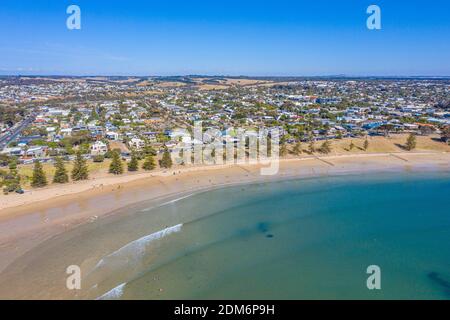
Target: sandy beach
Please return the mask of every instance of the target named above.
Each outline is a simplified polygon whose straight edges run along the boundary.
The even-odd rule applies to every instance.
[[[44,189],[30,191],[23,195],[0,196],[0,271],[4,270],[10,263],[44,241],[80,225],[90,223],[107,216],[113,215],[116,210],[144,201],[170,201],[200,191],[229,185],[285,179],[348,174],[362,174],[378,172],[400,171],[411,172],[431,170],[436,171],[450,171],[450,154],[446,152],[424,152],[408,153],[379,153],[355,155],[339,155],[323,157],[308,157],[281,160],[279,173],[274,176],[261,176],[260,171],[261,165],[242,165],[182,167],[169,170],[120,176],[101,177],[83,182],[57,186],[52,185]]]

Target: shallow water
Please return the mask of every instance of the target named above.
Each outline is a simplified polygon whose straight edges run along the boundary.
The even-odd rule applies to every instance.
[[[386,174],[331,177],[266,183],[231,187],[185,196],[161,203],[140,203],[113,216],[82,227],[47,242],[8,268],[8,280],[0,285],[10,287],[10,294],[17,297],[46,297],[148,299],[450,299],[450,175],[446,173],[408,174]],[[65,267],[74,264],[82,268],[82,291],[68,293],[65,287]],[[371,265],[378,265],[381,269],[381,290],[368,290],[366,268]],[[33,284],[25,290],[27,278]]]

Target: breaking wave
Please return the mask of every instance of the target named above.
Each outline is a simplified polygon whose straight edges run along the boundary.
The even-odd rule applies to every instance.
[[[123,294],[124,287],[126,286],[126,283],[123,283],[119,285],[101,296],[96,299],[99,300],[111,300],[120,299]]]
[[[189,198],[195,195],[197,193],[193,193],[182,197],[177,198],[173,200],[168,201],[158,205],[143,209],[141,212],[147,212],[152,210],[158,208],[171,204],[175,203],[182,200]]]
[[[95,268],[96,269],[106,264],[110,260],[114,260],[119,259],[127,262],[127,264],[131,263],[140,259],[145,253],[146,248],[152,241],[158,240],[167,236],[173,233],[179,232],[183,225],[179,223],[178,225],[164,229],[159,231],[143,237],[131,242],[103,258],[99,261]]]
[[[178,224],[140,238],[131,242],[102,258],[85,278],[86,282],[91,284],[90,287],[95,293],[100,287],[105,288],[115,287],[113,289],[100,296],[99,299],[119,299],[123,292],[124,287],[128,281],[139,275],[142,271],[146,269],[146,265],[150,262],[145,259],[148,254],[152,252],[152,248],[157,248],[151,244],[159,245],[158,240],[170,235],[181,231],[183,224]],[[123,283],[118,286],[117,283]]]

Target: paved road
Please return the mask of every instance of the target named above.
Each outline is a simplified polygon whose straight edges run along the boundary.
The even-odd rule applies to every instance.
[[[11,133],[11,134],[0,137],[0,149],[2,149],[7,146],[10,142],[17,138],[23,130],[29,126],[35,119],[35,114],[33,113],[26,119],[21,122],[19,126],[14,129]]]

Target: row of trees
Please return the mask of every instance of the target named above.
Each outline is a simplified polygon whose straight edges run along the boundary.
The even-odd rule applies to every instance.
[[[8,171],[0,170],[0,187],[2,187],[5,194],[12,192],[22,192],[20,176],[18,172],[16,159],[0,159],[1,161],[5,160],[8,165]],[[70,178],[74,181],[88,180],[89,176],[89,171],[86,160],[81,152],[78,151],[74,160],[72,169],[70,173]],[[48,181],[42,164],[37,160],[34,165],[31,181],[31,186],[35,188],[40,188],[48,185]],[[69,173],[65,166],[63,159],[60,157],[55,157],[55,171],[52,182],[58,184],[69,183]],[[121,158],[119,150],[114,150],[110,152],[112,160],[109,169],[109,173],[118,175],[124,173],[124,163]],[[141,168],[146,171],[150,171],[156,169],[156,162],[155,158],[156,152],[150,152],[145,155]],[[133,153],[131,159],[127,164],[127,168],[129,172],[134,172],[139,170],[139,160],[142,159],[142,154]],[[173,163],[169,152],[166,147],[162,158],[159,162],[160,167],[168,169],[172,167]]]
[[[319,152],[325,154],[329,154],[332,150],[332,146],[330,141],[326,140],[317,148],[315,144],[314,140],[311,139],[307,147],[306,153],[312,154],[316,152]],[[303,150],[302,149],[302,144],[299,140],[298,142],[296,142],[292,150],[292,154],[297,155],[297,156],[301,154],[302,154]],[[286,155],[287,151],[286,147],[282,144],[281,148],[280,149],[280,155],[282,156]]]
[[[114,151],[112,156],[112,160],[109,169],[109,173],[118,175],[123,174],[124,170],[123,162],[118,152]],[[156,168],[156,162],[153,154],[146,154],[142,167],[145,171],[150,171]],[[163,156],[159,163],[161,168],[167,168],[165,169],[171,168],[173,164],[171,156],[168,150],[166,149],[163,154]],[[137,154],[133,152],[130,162],[128,162],[127,166],[128,172],[135,172],[139,170],[139,158]]]
[[[87,180],[89,176],[87,162],[79,151],[76,156],[72,170],[71,175],[72,180],[75,181]],[[48,184],[46,176],[41,163],[37,161],[34,166],[33,173],[31,181],[31,186],[35,188],[45,187]],[[69,175],[67,170],[62,159],[58,157],[55,162],[55,173],[53,179],[53,183],[57,183],[62,184],[69,182]]]
[[[307,152],[311,154],[315,152],[319,152],[325,154],[329,154],[331,151],[331,142],[327,140],[323,142],[319,148],[316,148],[314,140],[311,140],[308,145]],[[407,139],[404,147],[407,151],[411,151],[415,149],[417,144],[416,140],[416,136],[414,134],[410,134]],[[302,152],[302,146],[301,142],[297,142],[294,146],[292,153],[299,156]],[[287,148],[283,142],[280,149],[280,155],[283,156],[287,153]],[[369,140],[366,138],[362,147],[361,150],[367,151],[369,147]],[[356,146],[353,141],[351,141],[347,150],[352,151]]]
[[[87,180],[89,177],[88,166],[80,151],[78,152],[75,159],[71,174],[72,181],[76,181]],[[35,188],[45,187],[48,184],[46,176],[41,163],[37,161],[34,166],[31,182],[31,186]],[[63,184],[69,182],[69,175],[62,159],[60,158],[56,158],[55,167],[55,173],[53,179],[53,183]],[[124,170],[124,164],[118,151],[114,151],[112,154],[112,160],[109,169],[109,173],[117,175],[123,174]],[[156,169],[156,163],[154,155],[150,154],[146,156],[142,166],[142,169],[149,171]],[[128,172],[134,172],[139,170],[139,160],[137,154],[133,153],[130,161],[127,165]],[[169,151],[166,149],[160,162],[160,166],[163,168],[168,168],[172,167],[172,160]]]
[[[4,193],[20,190],[20,178],[17,171],[17,165],[15,161],[11,161],[9,165],[9,172],[0,172],[0,175],[3,177]],[[85,159],[80,151],[76,155],[71,173],[71,177],[73,181],[87,180],[89,177],[88,167]],[[41,163],[37,161],[34,166],[31,182],[31,186],[35,188],[45,187],[48,184],[46,176]],[[55,173],[53,179],[53,183],[63,184],[69,182],[69,175],[65,166],[62,158],[57,157],[55,163]],[[109,169],[109,173],[119,175],[124,173],[124,164],[118,150],[112,150],[112,160]],[[331,142],[327,140],[322,143],[319,148],[316,148],[314,140],[311,139],[308,145],[307,152],[311,154],[318,152],[328,155],[331,151]],[[145,157],[142,165],[142,169],[149,171],[156,169],[156,161],[153,153],[148,153]],[[131,159],[127,165],[128,172],[135,172],[139,170],[139,161],[140,157],[137,153],[133,153]],[[171,168],[173,164],[170,153],[166,148],[159,163],[161,168]],[[410,133],[404,147],[406,150],[411,151],[416,148],[416,136]],[[302,146],[301,142],[297,142],[294,146],[292,153],[299,156],[302,152]],[[288,152],[285,141],[281,141],[280,153],[282,157]],[[370,145],[367,137],[362,149],[366,151]],[[355,144],[351,140],[348,150],[350,151],[355,148]]]

